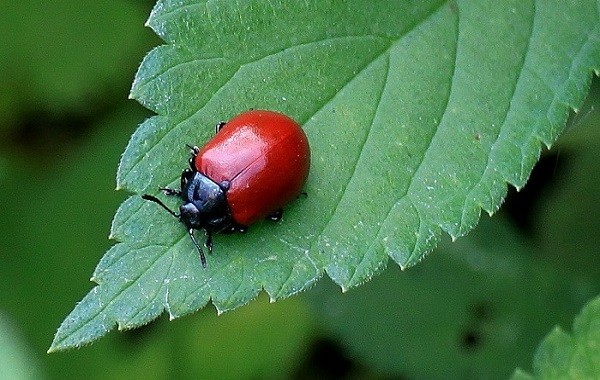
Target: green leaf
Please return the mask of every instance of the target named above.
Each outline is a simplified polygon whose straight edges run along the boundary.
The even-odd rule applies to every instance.
[[[557,327],[543,340],[536,352],[534,359],[534,376],[529,375],[521,370],[517,370],[512,378],[517,379],[594,379],[600,376],[600,296],[587,304],[576,318],[573,324],[573,334],[569,334]]]
[[[245,236],[217,236],[207,270],[200,267],[196,253],[182,227],[160,209],[135,195],[122,204],[114,219],[111,236],[119,241],[100,262],[92,278],[100,285],[92,290],[61,325],[50,350],[79,346],[98,338],[116,325],[122,330],[145,324],[166,310],[172,319],[193,312],[211,301],[220,313],[248,302],[264,289],[274,301],[312,286],[324,271],[345,290],[370,279],[392,259],[404,269],[415,264],[434,248],[444,230],[454,238],[465,234],[477,224],[481,208],[490,214],[497,210],[509,184],[522,188],[539,155],[542,143],[550,145],[562,131],[569,109],[580,106],[600,61],[597,3],[552,1],[466,2],[316,1],[187,1],[158,1],[147,23],[167,44],[151,51],[141,63],[130,96],[158,114],[144,122],[132,137],[119,165],[117,185],[133,193],[154,192],[160,186],[175,185],[188,156],[184,143],[201,144],[211,137],[214,124],[252,107],[282,111],[302,123],[312,148],[312,166],[306,189],[309,195],[288,206],[281,224],[258,223]]]

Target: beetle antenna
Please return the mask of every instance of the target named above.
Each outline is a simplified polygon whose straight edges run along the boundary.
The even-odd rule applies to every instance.
[[[154,196],[147,194],[143,194],[142,197],[145,200],[151,201],[157,203],[173,216],[176,218],[180,218],[180,214],[176,213],[173,211],[168,207],[159,199]]]
[[[201,263],[203,268],[206,268],[207,264],[206,262],[206,258],[203,251],[200,246],[193,233],[193,229],[191,227],[188,231],[190,237],[193,243],[197,249],[200,255]]]

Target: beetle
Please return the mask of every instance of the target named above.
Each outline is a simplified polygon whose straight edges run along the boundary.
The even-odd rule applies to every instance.
[[[206,268],[206,257],[194,234],[194,230],[205,230],[204,246],[212,253],[212,234],[220,232],[245,232],[248,226],[267,217],[273,220],[281,219],[283,207],[300,195],[309,173],[310,161],[310,149],[307,138],[300,125],[286,115],[268,110],[250,110],[236,116],[227,122],[217,124],[216,135],[201,148],[187,145],[191,152],[189,167],[183,170],[180,179],[180,189],[159,188],[165,195],[180,197],[179,213],[172,210],[156,197],[148,194],[141,195],[143,199],[157,203],[183,224],[200,256],[202,266]]]

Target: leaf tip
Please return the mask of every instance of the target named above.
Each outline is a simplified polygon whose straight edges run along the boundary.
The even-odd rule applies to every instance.
[[[69,347],[62,344],[56,342],[56,337],[46,352],[48,354],[53,354],[59,352],[64,351]]]
[[[62,340],[59,340],[59,334],[58,331],[46,353],[51,354],[66,350],[69,346],[62,343],[61,344]]]

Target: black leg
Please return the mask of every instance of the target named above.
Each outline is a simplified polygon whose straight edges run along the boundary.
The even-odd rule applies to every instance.
[[[180,188],[183,189],[184,189],[189,181],[193,178],[194,174],[194,173],[191,168],[186,168],[182,173],[180,179]],[[193,163],[190,164],[193,165]]]
[[[208,250],[209,254],[212,253],[213,242],[212,238],[212,234],[209,230],[205,230],[206,235],[206,239],[204,244],[205,246]]]
[[[193,233],[195,229],[190,228],[189,230],[188,228],[188,233],[192,241],[199,253],[201,262],[203,268],[206,268],[207,264],[205,255],[197,241]]]
[[[274,212],[268,215],[267,218],[270,220],[277,222],[281,220],[282,218],[283,213],[283,209],[279,209]]]
[[[193,146],[188,144],[186,144],[186,148],[187,146],[190,150],[190,154],[191,156],[189,160],[188,161],[191,171],[196,171],[195,164],[195,159],[197,156],[200,150],[197,146]]]
[[[233,233],[237,232],[244,233],[247,231],[247,226],[242,225],[233,223],[234,224],[232,224],[220,231],[220,233],[227,234]]]
[[[198,146],[193,146],[189,144],[185,144],[186,147],[190,149],[190,154],[195,157],[199,152],[200,150]]]
[[[168,188],[159,188],[159,190],[164,192],[165,195],[170,196],[181,196],[181,191],[179,190]]]
[[[234,232],[245,233],[247,232],[247,226],[246,226],[239,224],[234,224],[233,226]]]
[[[215,134],[217,134],[226,124],[227,123],[222,121],[218,123],[217,123],[215,127]]]

